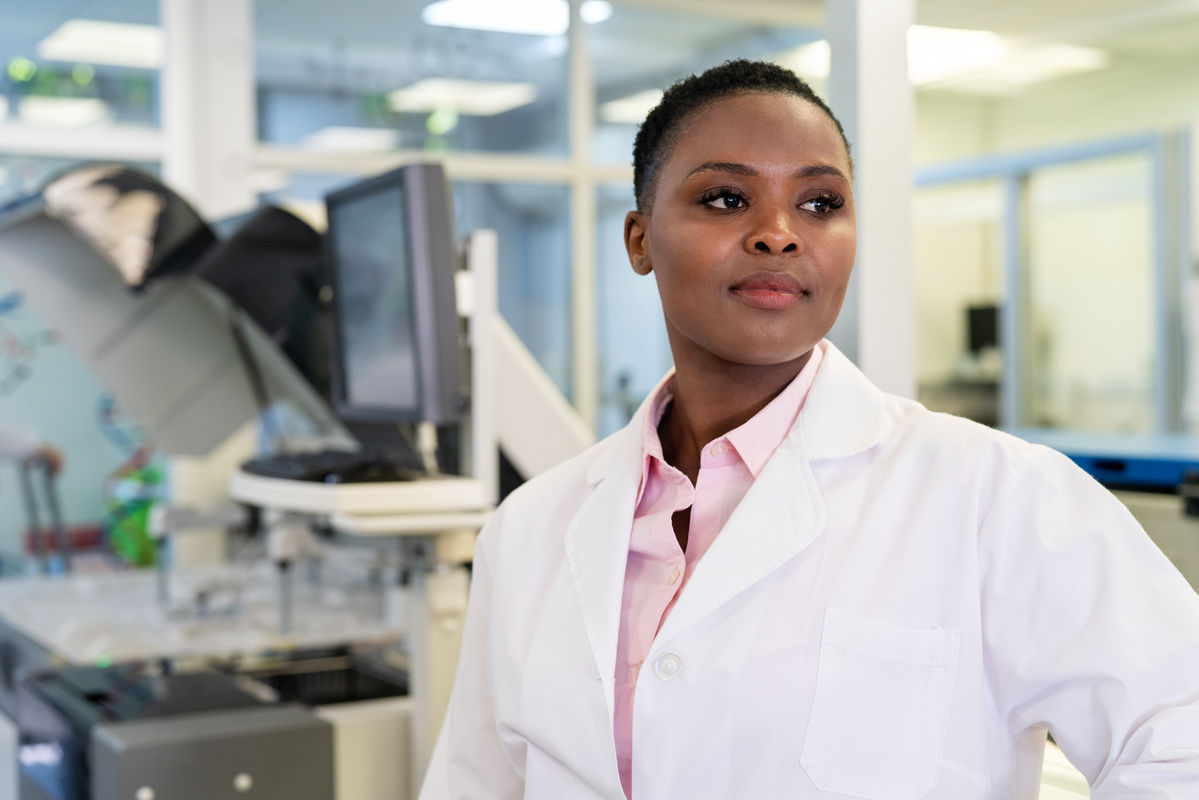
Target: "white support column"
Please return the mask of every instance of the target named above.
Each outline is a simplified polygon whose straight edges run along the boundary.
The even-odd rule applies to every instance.
[[[570,34],[569,109],[570,157],[574,168],[571,183],[572,300],[573,404],[587,425],[594,429],[597,417],[598,401],[598,385],[595,228],[596,224],[596,188],[590,168],[590,144],[594,122],[595,90],[584,25],[580,16],[581,0],[571,0]]]
[[[830,336],[883,390],[910,397],[915,395],[914,271],[912,261],[912,133],[914,117],[914,94],[907,75],[907,32],[914,20],[914,0],[826,0],[827,36],[831,46],[830,105],[844,125],[853,150],[859,243],[855,271],[840,319]]]
[[[255,89],[253,58],[252,0],[160,0],[160,14],[166,37],[166,57],[161,76],[162,125],[164,138],[163,181],[196,205],[208,220],[252,209],[257,201],[251,182],[256,134]]]
[[[470,280],[469,336],[471,380],[469,426],[470,460],[470,473],[486,487],[486,503],[494,505],[499,503],[499,485],[498,432],[496,424],[496,383],[498,376],[495,366],[494,340],[490,333],[493,320],[498,315],[497,298],[498,240],[495,230],[477,230],[471,233],[466,245],[467,269],[464,273]],[[463,296],[461,288],[458,293],[460,304]]]
[[[161,76],[163,181],[193,204],[205,219],[211,220],[252,209],[258,200],[251,186],[256,131],[253,62],[252,0],[160,0],[160,18],[166,34],[166,57]],[[170,463],[169,497],[172,504],[206,509],[228,503],[227,484],[231,470],[254,453],[257,427],[250,423],[206,458],[173,458]],[[224,560],[224,532],[217,529],[181,538],[175,550],[177,566]]]

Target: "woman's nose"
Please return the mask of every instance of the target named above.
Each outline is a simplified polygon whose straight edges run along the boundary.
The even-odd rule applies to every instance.
[[[780,212],[763,215],[746,237],[745,246],[748,251],[755,253],[778,254],[799,252],[800,246],[800,239],[787,214]]]

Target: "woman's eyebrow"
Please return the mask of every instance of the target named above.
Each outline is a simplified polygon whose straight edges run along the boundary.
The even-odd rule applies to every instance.
[[[735,174],[750,177],[754,177],[759,175],[758,171],[752,167],[743,164],[732,162],[706,162],[691,170],[686,177],[688,177],[703,172],[721,172]]]
[[[848,180],[843,172],[838,167],[831,165],[820,164],[804,167],[796,171],[794,176],[798,178],[806,178],[822,176],[826,175],[831,176],[838,177],[844,180]]]
[[[739,175],[747,177],[756,177],[760,175],[759,171],[753,167],[741,163],[712,161],[703,163],[693,169],[687,174],[687,178],[702,172],[720,172]],[[848,180],[843,172],[836,166],[825,164],[815,164],[800,168],[793,173],[793,177],[803,179],[828,175]]]

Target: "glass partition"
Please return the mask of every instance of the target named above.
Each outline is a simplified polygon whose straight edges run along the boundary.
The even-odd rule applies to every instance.
[[[623,224],[626,213],[634,206],[631,186],[613,184],[600,186],[597,193],[597,262],[596,266],[597,346],[599,357],[599,396],[597,430],[599,436],[608,435],[626,424],[640,403],[673,363],[654,277],[638,275],[631,269],[623,243]]]
[[[488,229],[497,231],[499,251],[497,283],[498,305],[501,314],[568,399],[573,393],[571,304],[572,290],[570,245],[569,190],[564,186],[524,183],[491,183],[456,181],[453,185],[456,230],[460,237],[473,230]]]
[[[502,11],[502,4],[464,0],[422,3],[370,3],[359,0],[323,4],[305,3],[300,14],[292,2],[255,2],[255,62],[259,109],[259,138],[264,142],[292,145],[323,153],[402,150],[516,152],[559,156],[567,154],[567,48],[565,2],[561,19],[553,14],[530,19]]]
[[[155,127],[159,126],[158,75],[164,55],[164,35],[158,21],[158,3],[154,0],[132,0],[118,4],[64,4],[4,3],[0,31],[0,123],[34,128],[67,129],[93,129],[124,125]]]
[[[1003,230],[1004,197],[1002,183],[994,179],[920,189],[914,195],[914,255],[916,314],[916,364],[919,400],[931,409],[966,416],[989,425],[998,425],[1002,360],[999,335],[999,316],[1004,291]]]
[[[1154,429],[1153,387],[1155,370],[1154,307],[1154,199],[1152,193],[1152,159],[1143,152],[1037,169],[1027,177],[1027,349],[1024,378],[1027,389],[1027,423],[1042,426],[1112,432],[1147,432]]]
[[[1159,305],[1171,285],[1167,231],[1170,208],[1183,207],[1181,186],[1157,179],[1166,170],[1167,138],[1149,136],[982,159],[927,171],[918,181],[914,230],[917,316],[917,365],[921,400],[931,407],[1010,427],[1045,427],[1097,432],[1142,433],[1176,429],[1179,424],[1160,396],[1177,381],[1169,362],[1178,349],[1176,325]]]
[[[51,174],[105,150],[104,145],[136,135],[139,141],[152,139],[160,123],[159,70],[164,54],[164,33],[159,25],[157,0],[131,0],[118,5],[5,3],[0,14],[0,205],[36,190]],[[157,171],[157,164],[139,163],[138,168]]]

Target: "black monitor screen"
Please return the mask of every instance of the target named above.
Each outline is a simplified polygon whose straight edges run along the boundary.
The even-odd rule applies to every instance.
[[[419,409],[420,395],[413,274],[402,187],[397,184],[384,191],[347,199],[330,208],[330,229],[337,231],[333,244],[338,269],[335,299],[341,345],[341,370],[346,404],[360,409],[399,410],[413,414]]]
[[[967,327],[968,349],[971,354],[977,354],[985,348],[999,346],[999,307],[995,305],[981,305],[967,307]]]

